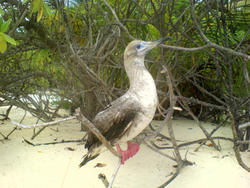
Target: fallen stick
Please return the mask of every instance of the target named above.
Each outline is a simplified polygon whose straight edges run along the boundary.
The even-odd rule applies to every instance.
[[[81,140],[63,140],[55,142],[41,143],[36,143],[36,144],[24,138],[23,138],[26,143],[33,146],[49,145],[63,144],[68,143],[79,143],[83,141]]]
[[[244,123],[238,126],[238,129],[241,129],[246,128],[250,126],[250,122],[245,122],[247,123]]]
[[[100,173],[98,176],[98,177],[103,183],[105,187],[106,188],[108,188],[109,184],[109,183],[105,175],[105,174]]]
[[[26,128],[30,128],[41,127],[54,125],[62,122],[71,120],[76,119],[76,116],[69,116],[69,117],[58,120],[53,121],[45,123],[38,124],[26,125],[19,123],[15,121],[11,120],[11,123],[19,127]]]

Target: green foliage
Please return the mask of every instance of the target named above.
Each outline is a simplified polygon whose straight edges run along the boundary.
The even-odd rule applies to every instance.
[[[5,22],[4,23],[2,19],[0,19],[0,32],[4,32],[3,33],[8,31],[9,26],[11,22],[10,18],[9,20]]]
[[[6,51],[7,47],[7,43],[3,36],[2,36],[0,32],[0,52],[3,53]]]
[[[4,15],[5,12],[4,11],[0,6],[0,15]]]
[[[4,22],[4,21],[0,16],[0,52],[3,53],[7,50],[7,42],[13,45],[16,45],[17,44],[15,40],[13,38],[6,34],[4,33],[8,31],[11,21],[10,18],[8,21]]]
[[[45,12],[46,15],[50,17],[52,14],[51,10],[48,5],[43,1],[45,0],[33,0],[31,3],[30,9],[31,11],[31,15],[35,13],[37,13],[36,19],[38,23],[40,21],[42,17],[44,12]]]
[[[0,34],[6,42],[7,42],[13,45],[17,45],[17,43],[13,38],[8,35],[4,33],[0,32]]]

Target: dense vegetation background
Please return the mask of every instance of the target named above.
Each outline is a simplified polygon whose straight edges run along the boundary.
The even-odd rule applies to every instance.
[[[57,111],[61,108],[71,108],[73,112],[75,108],[80,107],[83,114],[90,119],[110,102],[124,93],[129,86],[123,66],[123,52],[127,44],[133,39],[154,40],[168,35],[170,39],[161,49],[154,50],[147,56],[146,63],[157,84],[160,106],[155,118],[162,119],[168,112],[170,102],[169,97],[169,85],[167,79],[170,72],[176,100],[176,106],[180,106],[184,111],[174,113],[180,115],[200,120],[220,123],[230,121],[237,132],[237,137],[243,141],[244,133],[236,129],[239,125],[250,121],[249,103],[250,37],[250,0],[111,0],[104,1],[90,0],[0,0],[0,106],[10,106],[9,110],[2,117],[6,118],[13,105],[30,112],[39,119],[43,121],[49,121],[58,116]],[[248,139],[250,134],[250,129],[248,128]]]

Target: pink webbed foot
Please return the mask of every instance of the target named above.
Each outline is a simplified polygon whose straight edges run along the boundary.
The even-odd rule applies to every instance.
[[[122,163],[123,165],[125,161],[131,157],[132,157],[138,152],[140,148],[139,144],[135,143],[131,143],[130,141],[127,142],[128,146],[128,147],[126,151],[121,150],[120,146],[119,145],[118,143],[116,146],[117,150],[120,154],[121,152],[122,158],[121,164]]]

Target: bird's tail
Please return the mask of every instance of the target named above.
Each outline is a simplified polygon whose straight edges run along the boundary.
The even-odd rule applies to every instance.
[[[93,156],[93,153],[89,153],[83,156],[83,158],[84,158],[82,162],[79,164],[79,168],[80,168],[90,161],[94,159],[100,155],[98,154],[94,154]]]

